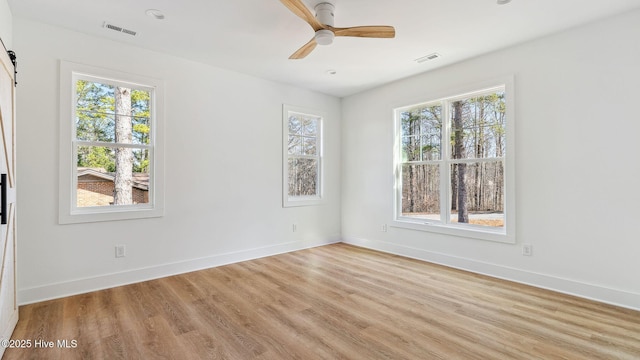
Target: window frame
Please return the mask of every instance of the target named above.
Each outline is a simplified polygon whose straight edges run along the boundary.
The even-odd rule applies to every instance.
[[[164,216],[164,163],[163,159],[164,131],[163,117],[164,113],[164,85],[162,80],[93,66],[65,61],[60,61],[60,102],[59,197],[59,224],[65,224],[138,219]],[[104,146],[99,142],[87,142],[76,139],[75,111],[76,107],[76,85],[77,80],[86,80],[118,86],[122,86],[150,91],[150,143],[125,145],[131,148],[149,149],[149,202],[141,204],[83,207],[77,207],[77,151],[78,141],[89,146]]]
[[[321,205],[324,201],[324,135],[323,130],[326,117],[324,113],[317,110],[304,107],[283,104],[282,111],[282,130],[283,180],[282,199],[283,197],[283,207],[291,207]],[[318,118],[317,135],[317,147],[315,156],[303,155],[290,155],[288,147],[289,129],[289,118],[291,113],[299,114]],[[289,185],[288,162],[290,158],[315,158],[318,162],[318,167],[316,191],[317,195],[313,196],[289,196]]]
[[[430,100],[416,102],[411,105],[398,106],[393,108],[394,128],[394,173],[393,220],[390,226],[467,238],[492,241],[512,244],[516,242],[515,177],[515,148],[514,144],[515,132],[514,76],[508,76],[462,87],[431,96],[422,97]],[[440,217],[444,217],[441,221],[407,217],[402,215],[402,167],[404,163],[402,157],[402,133],[400,113],[410,108],[440,103],[442,107],[443,128],[441,138],[446,140],[450,134],[450,126],[449,109],[445,110],[453,101],[486,94],[498,90],[505,90],[505,150],[502,162],[504,167],[504,226],[498,229],[487,226],[468,224],[451,223],[449,211],[451,198],[450,185],[450,166],[454,163],[477,163],[495,161],[490,159],[453,159],[450,154],[451,150],[447,141],[441,141],[441,160],[429,162],[438,163],[441,170],[440,177]]]

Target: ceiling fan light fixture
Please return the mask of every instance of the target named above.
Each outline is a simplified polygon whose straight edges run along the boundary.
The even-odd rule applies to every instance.
[[[335,35],[331,30],[321,29],[323,30],[318,30],[315,34],[315,41],[320,45],[331,45],[335,37]]]

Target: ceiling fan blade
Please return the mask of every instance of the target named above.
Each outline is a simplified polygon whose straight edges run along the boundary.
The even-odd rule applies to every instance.
[[[356,26],[358,27],[338,28],[329,28],[334,32],[336,36],[358,37],[379,38],[395,38],[395,31],[394,27],[390,26]]]
[[[306,21],[315,31],[327,28],[322,24],[321,24],[301,0],[280,0],[287,8],[299,17]]]
[[[288,58],[291,59],[301,59],[305,57],[311,53],[315,48],[317,45],[317,43],[314,36],[310,41],[295,52]]]

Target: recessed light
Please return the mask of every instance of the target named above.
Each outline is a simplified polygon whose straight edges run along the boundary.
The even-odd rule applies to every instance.
[[[155,9],[149,9],[144,13],[150,17],[151,17],[157,20],[161,20],[165,19],[165,15],[162,12],[162,11]]]
[[[332,69],[328,70],[325,72],[329,75],[336,75],[337,73],[337,71]]]
[[[513,0],[497,0],[497,4],[500,5],[504,5],[509,3]]]

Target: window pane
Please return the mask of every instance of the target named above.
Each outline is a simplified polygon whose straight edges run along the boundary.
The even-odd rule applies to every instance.
[[[76,139],[86,141],[115,142],[142,144],[149,144],[151,129],[150,117],[151,113],[150,104],[151,92],[135,89],[129,89],[125,92],[121,92],[121,97],[116,96],[119,88],[110,85],[82,80],[78,80],[76,84],[77,100],[75,112],[76,116]],[[117,140],[116,127],[120,121],[127,122],[126,128],[129,133]],[[117,106],[124,113],[115,115]],[[123,107],[118,104],[125,104]]]
[[[451,118],[452,158],[457,159],[488,158],[503,157],[505,148],[505,100],[504,91],[455,101],[451,103]]]
[[[131,149],[89,146],[77,146],[77,173],[78,180],[77,193],[77,207],[104,206],[114,205],[114,194],[118,196],[118,201],[120,205],[149,203],[149,151],[145,149]],[[121,161],[117,159],[120,154]]]
[[[441,157],[441,132],[442,130],[441,105],[425,107],[421,110],[422,117],[421,122],[421,126],[422,144],[421,142],[423,156],[422,160],[439,160]]]
[[[504,169],[502,160],[492,162],[460,163],[451,165],[451,190],[452,194],[451,203],[451,222],[457,222],[483,226],[504,227]]]
[[[135,144],[150,144],[151,126],[150,118],[146,117],[132,117],[132,142]]]
[[[112,142],[115,140],[115,119],[113,114],[91,112],[78,109],[76,112],[76,137],[78,140],[89,141]]]
[[[303,131],[303,135],[316,136],[318,132],[317,126],[318,124],[318,118],[304,115],[302,119]]]
[[[132,116],[142,118],[149,118],[151,114],[150,113],[150,101],[151,95],[149,91],[140,90],[136,89],[131,89],[131,112]]]
[[[294,114],[290,113],[289,116],[288,126],[289,134],[292,135],[300,135],[302,132],[302,127],[301,122],[299,117]]]
[[[313,137],[306,137],[291,135],[289,135],[288,140],[288,154],[293,155],[310,155],[312,156],[317,155],[317,138]]]
[[[320,118],[316,116],[312,116],[304,114],[289,112],[289,134],[301,135],[314,136],[318,136],[318,126]]]
[[[115,110],[114,104],[115,94],[114,96],[115,86],[84,80],[78,80],[76,83],[76,89],[77,103],[76,109],[82,111],[98,113],[114,114]]]
[[[421,136],[421,149],[422,161],[435,160],[440,160],[440,140],[439,135],[435,135]]]
[[[425,219],[440,220],[440,198],[439,194],[440,188],[440,173],[438,165],[427,164],[404,164],[402,167],[402,216],[406,216]]]
[[[288,181],[289,187],[288,196],[316,196],[318,193],[317,184],[318,186],[318,167],[319,163],[317,159],[312,159],[290,158],[288,161]]]
[[[430,106],[421,106],[404,111],[400,113],[402,144],[402,155],[403,161],[418,161],[439,160],[441,157],[441,136],[442,126],[440,105],[432,105]]]
[[[317,138],[313,137],[304,137],[303,140],[303,147],[304,145],[303,154],[306,155],[316,155],[317,153],[317,145],[316,147],[317,142]]]
[[[411,161],[420,161],[420,139],[418,134],[413,136],[402,136],[402,162]]]
[[[318,128],[320,118],[307,115],[289,112],[288,125],[289,132],[288,141],[288,153],[291,155],[317,155]]]
[[[289,135],[288,138],[288,154],[293,155],[301,155],[302,153],[302,138],[299,136]]]
[[[109,172],[115,171],[115,149],[110,147],[81,146],[77,146],[77,168],[83,167],[101,169],[100,171]]]

